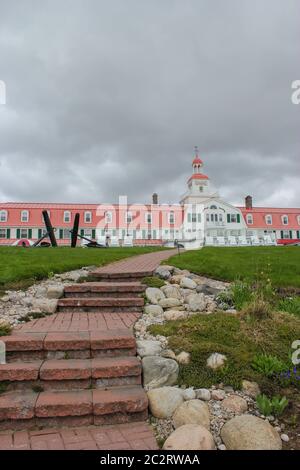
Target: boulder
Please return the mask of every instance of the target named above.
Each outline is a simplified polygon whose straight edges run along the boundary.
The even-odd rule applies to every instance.
[[[60,299],[64,294],[64,289],[63,285],[58,284],[58,285],[49,286],[47,290],[47,298],[50,299]]]
[[[253,398],[255,398],[261,393],[260,390],[259,386],[256,382],[252,382],[247,380],[243,380],[242,383],[242,391],[247,395]]]
[[[164,312],[164,316],[165,320],[169,321],[182,319],[187,318],[188,315],[186,311],[174,310],[169,310]]]
[[[164,298],[166,299],[161,299],[159,302],[159,304],[162,308],[167,309],[165,308],[170,308],[174,307],[181,306],[181,302],[179,299],[175,298]]]
[[[202,293],[206,295],[215,296],[221,293],[223,289],[210,286],[206,284],[198,284],[196,290],[197,293]]]
[[[236,414],[242,414],[247,411],[248,407],[246,400],[241,397],[237,395],[230,395],[222,401],[222,406],[225,410],[230,411]]]
[[[162,316],[163,314],[163,310],[161,306],[157,305],[146,305],[144,309],[144,312],[149,315],[154,316]]]
[[[183,277],[180,281],[180,286],[183,288],[192,289],[196,289],[197,285],[197,283],[193,280],[187,277]]]
[[[165,298],[165,296],[163,292],[158,288],[148,287],[145,292],[146,297],[148,301],[152,304],[158,304],[161,299]]]
[[[196,398],[205,401],[209,401],[211,399],[211,395],[210,390],[209,390],[205,388],[200,388],[202,389],[197,389],[195,390],[196,396]]]
[[[269,422],[255,416],[246,414],[234,417],[223,426],[221,430],[221,438],[228,450],[281,450],[282,444],[279,433],[269,424]]]
[[[167,266],[160,266],[155,270],[155,274],[159,276],[162,279],[166,280],[170,278],[171,277],[171,273],[167,268]]]
[[[215,449],[215,445],[213,437],[211,433],[204,427],[200,425],[192,424],[188,424],[182,426],[178,428],[168,437],[163,446],[163,450],[211,450]]]
[[[175,387],[167,387],[163,387],[150,390],[147,394],[148,395],[149,405],[150,411],[153,416],[160,419],[164,419],[172,417],[174,412],[183,402],[183,398],[182,391]]]
[[[183,274],[175,274],[177,275],[173,275],[170,279],[169,282],[172,284],[180,284],[181,280],[186,276]]]
[[[191,357],[190,358],[190,353],[184,351],[177,355],[176,359],[179,364],[186,365],[190,363]]]
[[[200,400],[195,399],[193,400],[189,400],[180,405],[176,410],[173,416],[174,427],[177,428],[183,425],[188,424],[196,424],[204,426],[208,430],[210,426],[210,416],[209,409],[206,403]]]
[[[170,349],[165,349],[167,350],[163,350],[161,354],[162,357],[168,358],[176,360],[176,355],[174,351]]]
[[[137,340],[136,342],[137,348],[137,352],[140,357],[160,355],[160,354],[162,350],[161,344],[159,341],[151,340]]]
[[[44,313],[51,314],[55,312],[57,308],[57,303],[59,302],[55,299],[44,299],[40,298],[42,299],[35,299],[32,304],[32,307],[33,311],[40,311]]]
[[[207,367],[211,368],[211,369],[215,370],[219,368],[223,367],[227,359],[226,356],[218,353],[212,353],[207,360]]]
[[[192,294],[187,297],[187,299],[188,305],[190,310],[194,312],[198,311],[201,312],[206,310],[207,302],[206,298],[205,298],[204,294]]]
[[[226,395],[225,391],[218,389],[214,390],[212,390],[211,394],[211,398],[214,400],[220,401],[225,399]]]
[[[175,360],[162,357],[158,356],[147,356],[142,359],[143,375],[144,387],[149,389],[166,386],[167,385],[173,385],[177,382],[179,370],[179,366]]]
[[[183,397],[185,401],[192,400],[196,399],[196,394],[193,388],[188,388],[183,390]]]
[[[179,287],[175,285],[166,285],[161,288],[161,290],[166,298],[176,298],[180,300],[181,298],[181,292]]]

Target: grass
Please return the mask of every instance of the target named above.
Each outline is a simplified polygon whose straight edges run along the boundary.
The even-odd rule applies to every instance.
[[[142,279],[142,283],[146,285],[148,287],[160,288],[165,285],[165,282],[161,279],[155,276],[151,276],[149,277],[145,277]]]
[[[239,388],[243,379],[254,380],[268,393],[272,390],[277,393],[281,385],[278,380],[267,376],[251,366],[258,354],[267,354],[275,357],[289,368],[290,367],[291,345],[294,340],[300,338],[300,320],[296,317],[282,313],[273,313],[271,317],[258,320],[254,319],[248,319],[241,315],[233,315],[217,312],[210,315],[199,315],[183,320],[168,322],[162,325],[152,325],[149,329],[152,334],[168,336],[169,342],[169,347],[177,353],[184,351],[191,353],[191,361],[189,365],[180,366],[179,383],[187,386],[206,387],[222,382],[226,385],[230,385]],[[218,352],[227,356],[226,367],[214,371],[206,367],[207,358],[214,352]],[[300,387],[299,380],[293,384]]]
[[[27,249],[19,247],[0,247],[0,292],[9,289],[20,289],[29,287],[36,281],[50,277],[54,274],[68,271],[78,269],[84,266],[94,265],[101,266],[130,256],[157,251],[157,248],[145,247],[120,248],[98,249],[79,248],[73,249],[68,247]]]
[[[271,282],[274,287],[300,287],[300,247],[246,247],[238,248],[226,247],[222,248],[208,247],[195,251],[188,251],[170,258],[167,263],[175,266],[181,269],[186,269],[194,273],[226,281],[234,281],[238,279],[243,281],[254,282],[260,272],[268,269]]]

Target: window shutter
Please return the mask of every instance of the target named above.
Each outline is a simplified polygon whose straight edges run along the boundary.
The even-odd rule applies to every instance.
[[[39,240],[42,236],[42,229],[38,229],[38,238]]]
[[[156,239],[156,230],[153,230],[153,239]]]
[[[59,238],[62,239],[63,239],[63,229],[59,229]]]
[[[9,239],[10,239],[10,229],[7,229],[7,231],[6,238]]]
[[[240,214],[237,214],[237,223],[240,223]]]
[[[282,230],[281,231],[281,239],[284,239],[284,234]]]
[[[80,229],[80,235],[83,236],[84,236],[84,229]]]
[[[92,238],[95,239],[96,237],[96,230],[94,229],[92,229]]]
[[[32,229],[28,229],[28,238],[31,239],[32,239]]]
[[[188,213],[188,222],[191,222],[191,215],[192,214]]]
[[[17,239],[20,239],[20,229],[17,229],[16,234]]]
[[[227,223],[231,223],[229,222],[231,221],[230,214],[227,214]]]
[[[297,239],[300,239],[300,231],[297,231]]]
[[[290,239],[294,238],[293,237],[293,232],[291,231],[289,231]]]

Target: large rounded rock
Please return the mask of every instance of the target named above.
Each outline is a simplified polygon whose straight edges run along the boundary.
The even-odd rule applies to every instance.
[[[161,299],[165,298],[165,296],[163,292],[159,289],[158,288],[148,287],[145,292],[146,297],[151,304],[158,304]]]
[[[56,312],[58,301],[55,299],[44,299],[40,298],[42,299],[35,299],[33,302],[32,307],[33,311],[40,311],[44,313],[51,314]]]
[[[162,316],[163,314],[163,310],[161,306],[159,305],[146,305],[144,309],[145,313],[152,316]]]
[[[193,295],[189,295],[187,299],[188,305],[190,310],[194,312],[198,311],[201,312],[206,310],[207,302],[205,297],[204,294],[191,294]]]
[[[165,298],[160,300],[159,303],[160,306],[165,309],[166,308],[171,308],[179,306],[181,306],[181,302],[179,299],[175,298]]]
[[[47,292],[47,298],[50,299],[60,299],[64,294],[64,289],[63,285],[59,284],[55,285],[53,285],[48,287]]]
[[[170,321],[184,319],[188,316],[188,313],[186,311],[174,310],[168,310],[164,312],[164,318],[168,321]]]
[[[175,285],[165,285],[167,286],[163,286],[161,289],[163,292],[165,297],[170,298],[176,298],[180,300],[181,298],[181,292],[179,287]]]
[[[223,367],[227,359],[226,356],[219,353],[212,353],[207,360],[207,367],[211,368],[211,369],[215,370],[219,368]]]
[[[180,281],[180,285],[182,288],[191,289],[196,289],[197,285],[197,283],[193,280],[187,277],[183,277]]]
[[[208,430],[210,426],[210,416],[209,409],[206,403],[200,400],[194,399],[185,402],[177,408],[173,416],[173,421],[175,429],[186,424],[196,424],[204,426]]]
[[[187,424],[180,427],[175,430],[167,439],[164,444],[163,449],[166,450],[211,450],[215,449],[215,445],[213,437],[209,431],[204,427],[200,425],[191,424]]]
[[[176,409],[182,404],[184,400],[183,395],[181,390],[175,387],[169,387],[165,387],[159,388],[148,391],[149,407],[152,415],[157,418],[163,419],[170,418],[173,414]]]
[[[246,381],[248,380],[243,380],[242,383],[242,391],[247,395],[253,398],[255,398],[261,393],[260,390],[259,386],[256,382]]]
[[[248,407],[246,400],[241,397],[237,395],[230,395],[222,401],[222,406],[225,410],[230,411],[236,414],[242,414],[247,411]]]
[[[151,340],[138,340],[136,341],[137,347],[137,352],[140,357],[160,355],[160,354],[162,350],[161,344],[159,341]]]
[[[221,437],[225,445],[228,450],[281,450],[282,444],[279,434],[269,423],[260,418],[250,415],[246,415],[237,416],[226,423],[221,430]]]
[[[164,386],[169,385],[173,385],[177,382],[179,370],[179,366],[175,360],[162,357],[158,356],[147,356],[142,359],[143,375],[144,388],[150,389]]]
[[[167,266],[160,266],[155,270],[155,274],[159,276],[161,278],[165,280],[169,279],[171,277],[171,273]]]

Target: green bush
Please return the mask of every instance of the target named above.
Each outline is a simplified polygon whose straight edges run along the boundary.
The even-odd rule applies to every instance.
[[[259,320],[269,318],[272,316],[272,308],[270,304],[262,298],[255,296],[251,303],[250,303],[242,309],[242,313],[246,318],[251,319]]]
[[[11,325],[3,320],[4,321],[0,321],[0,336],[5,336],[10,334],[12,330],[12,329]]]
[[[278,310],[300,316],[300,297],[289,297],[280,300],[277,305]]]
[[[259,410],[262,415],[268,416],[272,415],[277,416],[281,415],[289,403],[286,397],[274,396],[273,398],[269,399],[266,395],[262,394],[257,396],[256,401]]]
[[[281,361],[277,357],[265,354],[259,354],[255,356],[251,365],[254,370],[261,374],[265,375],[266,377],[270,377],[283,371],[287,368],[286,364]]]
[[[150,277],[144,277],[142,280],[142,284],[144,284],[148,287],[153,287],[160,288],[165,285],[165,282],[159,278],[157,277],[154,276]]]
[[[239,281],[237,281],[231,286],[233,305],[234,303],[235,308],[239,310],[245,305],[249,303],[250,303],[253,298],[253,291],[250,285],[247,283]]]

